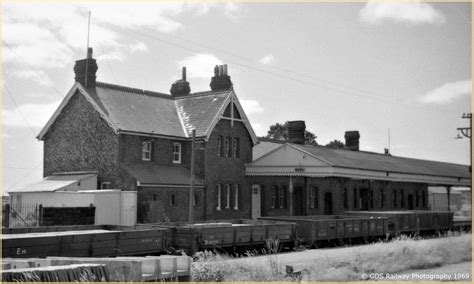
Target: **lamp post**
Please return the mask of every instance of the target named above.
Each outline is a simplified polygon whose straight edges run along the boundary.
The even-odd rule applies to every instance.
[[[191,155],[191,159],[190,164],[191,162],[190,169],[190,184],[189,203],[189,222],[193,222],[194,220],[194,164],[195,140],[195,136],[196,132],[194,128],[192,131],[192,138]]]
[[[472,113],[463,113],[462,118],[465,119],[469,119],[469,127],[461,127],[457,128],[458,132],[456,139],[469,138],[470,140],[470,164],[469,171],[472,172]],[[462,133],[462,137],[461,135]]]

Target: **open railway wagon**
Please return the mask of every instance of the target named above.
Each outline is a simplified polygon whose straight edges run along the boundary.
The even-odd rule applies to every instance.
[[[149,229],[145,228],[118,226],[96,225],[98,226],[59,226],[17,229],[7,229],[2,231],[2,258],[38,258],[50,256],[83,257],[128,256],[165,253],[171,240],[170,230],[163,228],[153,228]]]
[[[346,211],[345,214],[352,216],[361,216],[384,217],[388,218],[388,231],[390,235],[407,234],[426,232],[433,232],[435,233],[450,230],[453,226],[453,212],[445,211],[433,211],[411,210],[405,211]]]
[[[381,217],[364,217],[350,216],[328,215],[314,215],[312,216],[283,216],[261,217],[260,220],[269,220],[294,222],[297,224],[296,235],[301,244],[311,247],[316,247],[330,243],[353,242],[375,238],[385,237],[387,230],[387,218]]]
[[[165,228],[170,229],[172,236],[172,241],[171,245],[176,249],[180,249],[191,255],[199,251],[208,250],[231,250],[244,251],[248,249],[254,249],[265,247],[267,242],[279,243],[280,248],[292,248],[294,245],[296,225],[294,222],[270,221],[266,220],[262,221],[243,219],[234,219],[232,220],[204,221],[201,223],[160,223],[139,225],[139,227],[152,228]]]

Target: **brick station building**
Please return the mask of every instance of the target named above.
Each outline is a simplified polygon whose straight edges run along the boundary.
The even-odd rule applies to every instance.
[[[194,220],[245,218],[256,218],[260,216],[290,215],[340,214],[347,210],[427,209],[427,186],[432,184],[450,187],[454,185],[470,186],[470,175],[468,166],[404,158],[359,151],[359,133],[349,131],[346,136],[346,150],[304,145],[304,122],[291,123],[290,142],[272,141],[257,138],[240,104],[225,65],[215,67],[214,74],[210,81],[211,90],[192,93],[183,67],[182,78],[173,83],[169,94],[154,92],[95,81],[98,67],[90,48],[87,58],[77,61],[74,67],[75,83],[51,118],[38,135],[38,139],[44,141],[44,177],[57,173],[93,171],[97,173],[97,188],[131,190],[138,192],[138,223],[187,220],[191,177],[192,134],[195,130],[194,170]]]
[[[428,186],[445,186],[449,196],[451,186],[471,186],[471,174],[468,166],[455,164],[401,157],[358,150],[360,134],[356,131],[348,131],[345,135],[345,149],[338,149],[304,144],[305,121],[292,121],[289,126],[289,142],[262,139],[254,149],[254,161],[246,166],[246,173],[252,188],[252,216],[313,215],[323,215],[342,214],[346,211],[428,210]]]
[[[76,82],[38,136],[44,143],[44,177],[60,172],[97,171],[98,188],[113,188],[138,191],[138,222],[156,222],[188,219],[192,138],[192,131],[195,130],[196,148],[194,152],[195,160],[195,175],[194,216],[196,220],[211,219],[250,218],[250,192],[247,188],[243,165],[252,161],[252,149],[258,140],[236,96],[226,65],[215,67],[215,73],[210,82],[211,91],[191,93],[184,67],[181,79],[172,84],[170,94],[166,94],[104,83],[96,81],[97,64],[90,49],[86,59],[76,61],[74,68]]]

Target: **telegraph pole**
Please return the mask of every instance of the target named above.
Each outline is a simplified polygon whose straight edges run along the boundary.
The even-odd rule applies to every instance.
[[[472,113],[463,113],[462,118],[465,119],[469,119],[469,127],[463,127],[457,128],[458,132],[458,134],[456,138],[457,139],[467,138],[470,139],[470,165],[469,169],[471,173],[472,171]],[[461,135],[462,133],[462,137]]]
[[[191,159],[190,164],[191,162],[190,169],[190,184],[189,203],[189,222],[193,222],[194,220],[194,169],[194,162],[195,142],[195,137],[196,131],[194,128],[192,131],[192,138],[191,155]]]

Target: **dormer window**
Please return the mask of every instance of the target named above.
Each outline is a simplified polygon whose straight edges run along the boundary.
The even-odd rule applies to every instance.
[[[173,163],[176,164],[181,164],[181,163],[182,150],[181,143],[174,143],[173,146]]]
[[[142,142],[142,160],[145,161],[149,161],[151,160],[151,156],[152,142],[150,141],[144,141],[146,142]]]

